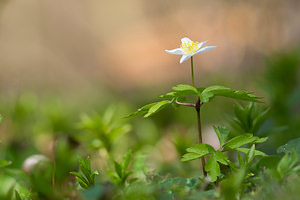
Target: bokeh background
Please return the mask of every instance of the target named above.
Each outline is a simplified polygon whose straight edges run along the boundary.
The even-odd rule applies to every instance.
[[[76,168],[75,146],[77,155],[91,154],[86,148],[98,149],[93,162],[103,170],[108,164],[104,162],[108,152],[101,150],[101,141],[85,134],[80,127],[87,125],[83,115],[98,115],[105,119],[115,116],[118,125],[122,128],[120,138],[112,141],[116,147],[113,151],[118,156],[131,149],[142,154],[146,152],[149,166],[161,166],[156,163],[177,163],[186,146],[196,143],[195,113],[191,109],[183,108],[176,110],[169,108],[149,119],[136,118],[130,120],[121,118],[143,105],[156,101],[156,96],[168,92],[173,85],[191,82],[189,61],[179,64],[180,56],[167,54],[164,50],[178,48],[182,37],[188,37],[195,41],[207,41],[207,46],[218,46],[213,50],[195,56],[195,77],[197,86],[224,85],[233,89],[251,91],[256,95],[265,97],[265,103],[260,105],[261,109],[270,108],[270,113],[261,130],[255,135],[271,137],[263,147],[266,152],[275,153],[276,148],[290,140],[300,136],[300,88],[299,83],[300,11],[300,0],[265,0],[255,1],[233,0],[217,0],[213,1],[193,0],[186,1],[174,0],[129,0],[125,1],[81,0],[65,0],[61,1],[47,0],[0,0],[0,113],[3,117],[3,122],[0,127],[0,158],[13,161],[12,167],[20,168],[27,157],[33,154],[42,154],[53,158],[53,142],[60,138],[62,148],[59,154],[65,162],[64,147],[74,154],[67,163],[61,164],[62,174],[68,174],[68,170]],[[212,125],[230,125],[228,120],[233,114],[233,101],[220,98],[202,108],[202,119],[206,143],[218,146],[212,132]],[[170,172],[175,169],[163,168],[160,169]]]

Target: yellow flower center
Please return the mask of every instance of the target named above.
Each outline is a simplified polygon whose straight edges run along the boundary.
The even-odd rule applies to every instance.
[[[191,54],[196,52],[198,44],[198,42],[189,41],[185,43],[182,43],[180,47],[181,48],[182,48],[185,53],[187,53]]]

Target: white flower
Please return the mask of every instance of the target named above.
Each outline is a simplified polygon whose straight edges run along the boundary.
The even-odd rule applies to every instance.
[[[180,62],[181,63],[185,61],[196,54],[205,52],[214,48],[216,48],[216,46],[207,46],[203,47],[203,45],[208,41],[200,42],[202,43],[194,42],[186,37],[185,37],[181,39],[182,44],[181,44],[180,48],[178,48],[171,50],[164,50],[168,53],[178,55],[182,55]]]

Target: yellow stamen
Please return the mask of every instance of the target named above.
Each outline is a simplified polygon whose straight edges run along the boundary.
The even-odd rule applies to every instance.
[[[189,53],[190,54],[195,53],[196,49],[197,51],[198,42],[189,41],[185,43],[182,43],[180,47],[181,48],[182,48],[185,53]]]

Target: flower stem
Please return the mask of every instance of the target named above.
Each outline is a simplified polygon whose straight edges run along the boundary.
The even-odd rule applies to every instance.
[[[194,78],[194,74],[193,61],[193,56],[191,56],[191,67],[192,79],[192,83],[193,87],[195,87]]]
[[[201,123],[200,112],[200,108],[203,103],[200,99],[199,97],[195,97],[196,101],[196,104],[193,104],[196,106],[194,106],[196,110],[197,114],[198,133],[198,139],[200,145],[202,142],[202,136]],[[193,87],[195,87],[194,76],[193,59],[193,55],[191,58],[191,69],[192,79],[192,83]],[[201,160],[203,175],[206,176],[207,176],[207,174],[205,170],[205,160],[204,155],[202,158],[201,156]]]
[[[195,109],[196,109],[197,113],[197,117],[198,131],[198,140],[200,145],[202,142],[202,136],[201,123],[200,112],[200,108],[203,103],[204,102],[201,102],[200,98],[198,98]],[[207,174],[205,170],[205,160],[204,155],[202,158],[201,156],[201,160],[203,175],[206,176],[207,176]]]

